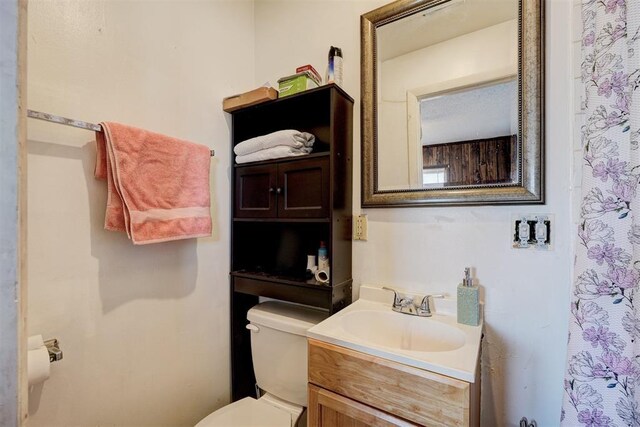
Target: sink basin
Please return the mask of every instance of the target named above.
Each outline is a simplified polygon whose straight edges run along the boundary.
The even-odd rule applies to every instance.
[[[465,335],[462,331],[455,327],[438,321],[433,318],[419,317],[396,313],[391,311],[383,312],[371,310],[352,311],[341,318],[342,328],[355,339],[367,342],[374,345],[395,349],[420,352],[438,352],[455,350],[465,345]]]
[[[421,317],[392,312],[391,303],[393,296],[390,292],[379,287],[361,285],[359,299],[308,330],[306,335],[310,338],[361,352],[376,357],[386,359],[465,381],[474,383],[478,364],[483,325],[470,326],[457,323],[455,300],[446,298],[435,301],[434,313],[433,317]],[[409,295],[416,299],[422,295]]]

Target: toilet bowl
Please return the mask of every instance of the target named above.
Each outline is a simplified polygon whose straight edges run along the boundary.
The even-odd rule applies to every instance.
[[[329,313],[316,309],[275,301],[266,301],[250,309],[246,315],[250,323],[246,326],[251,332],[251,343],[254,372],[258,386],[265,393],[258,399],[248,397],[232,403],[212,413],[199,422],[195,427],[294,427],[302,414],[307,401],[307,352],[306,331],[327,317]]]
[[[255,399],[251,397],[247,397],[230,404],[212,413],[199,422],[195,427],[220,427],[224,426],[245,427],[294,427],[296,422],[303,410],[300,406],[288,408],[277,405],[278,403],[287,403],[269,395],[265,395],[259,399]]]

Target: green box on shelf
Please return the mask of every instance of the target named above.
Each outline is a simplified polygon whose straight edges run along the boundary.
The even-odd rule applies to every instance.
[[[280,98],[296,94],[319,86],[317,82],[313,77],[310,72],[307,71],[299,73],[290,76],[284,77],[278,80],[279,86],[279,96]]]

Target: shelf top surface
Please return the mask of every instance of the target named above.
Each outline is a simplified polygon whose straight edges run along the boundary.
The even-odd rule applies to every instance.
[[[353,98],[349,95],[339,86],[334,83],[329,83],[315,88],[306,90],[302,92],[292,95],[244,107],[238,109],[230,112],[231,115],[235,115],[241,113],[254,109],[263,108],[271,105],[290,102],[297,99],[313,94],[334,89],[345,98],[352,103],[354,103]]]
[[[252,162],[242,163],[241,164],[235,163],[233,165],[234,168],[239,168],[251,166],[263,165],[276,163],[289,162],[302,161],[307,159],[323,157],[328,157],[331,153],[328,151],[320,151],[298,156],[277,158]]]
[[[305,279],[279,275],[245,270],[238,270],[230,273],[232,276],[253,279],[269,281],[289,285],[305,287],[330,291],[333,287],[329,284],[323,284],[313,279]]]

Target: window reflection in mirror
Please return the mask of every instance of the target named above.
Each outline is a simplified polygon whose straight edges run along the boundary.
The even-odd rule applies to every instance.
[[[432,187],[441,187],[445,185],[448,181],[448,166],[444,165],[428,165],[423,167],[422,172],[422,181],[423,187],[427,188]]]

